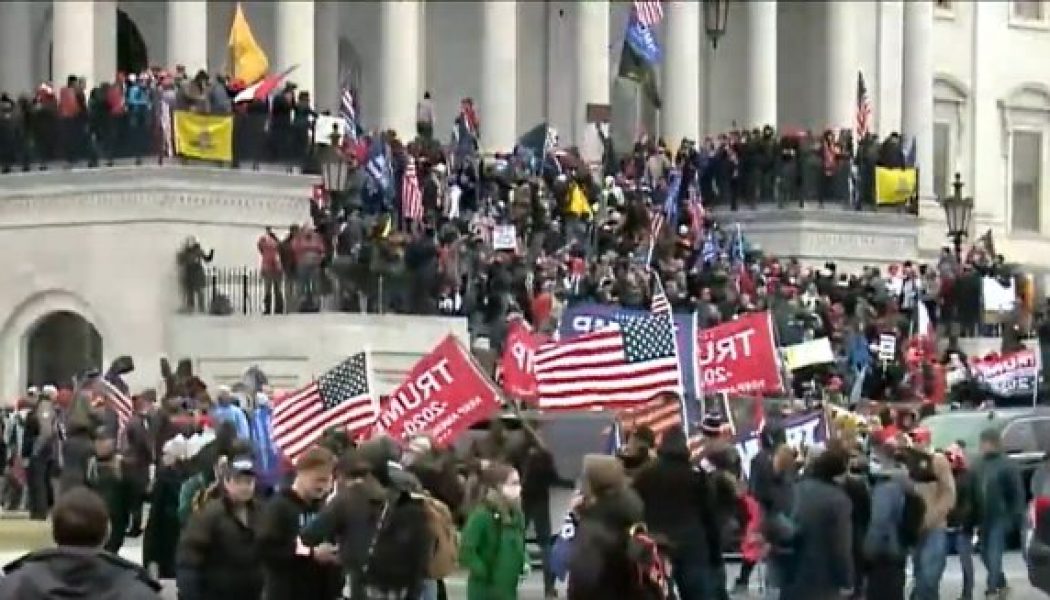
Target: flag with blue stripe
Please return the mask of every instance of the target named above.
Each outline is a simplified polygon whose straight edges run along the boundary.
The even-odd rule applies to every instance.
[[[682,173],[677,169],[671,172],[666,194],[664,205],[664,213],[669,224],[673,228],[677,226],[678,201],[681,189],[682,181]]]
[[[735,265],[736,264],[743,263],[746,255],[744,238],[742,232],[741,226],[738,222],[735,227],[731,251],[731,259]]]
[[[702,259],[705,264],[712,264],[717,261],[721,252],[720,245],[716,236],[715,231],[712,230],[707,232],[701,249],[701,255]]]
[[[366,170],[372,182],[385,192],[391,191],[393,186],[393,177],[392,168],[387,154],[386,143],[380,137],[372,140],[368,153],[368,157],[366,163]]]

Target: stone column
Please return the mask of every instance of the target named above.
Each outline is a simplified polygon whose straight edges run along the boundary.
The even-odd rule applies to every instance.
[[[484,152],[510,152],[516,143],[517,115],[517,1],[484,2],[482,9],[482,78],[478,112],[480,121],[481,147]]]
[[[747,50],[747,99],[744,125],[751,128],[777,124],[777,97],[778,93],[777,66],[777,2],[773,0],[753,0],[744,4],[747,10],[748,45]]]
[[[342,4],[338,2],[321,2],[316,8],[315,55],[316,59],[314,101],[315,107],[320,110],[329,110],[334,114],[338,114],[340,87],[343,83],[339,62],[339,27],[341,12],[340,8]]]
[[[34,48],[31,35],[30,2],[23,1],[0,2],[0,90],[9,92],[14,100],[21,93],[29,93],[38,82],[33,81],[31,58]]]
[[[388,0],[380,3],[380,80],[379,101],[374,124],[378,129],[395,129],[402,139],[412,139],[415,135],[416,104],[421,99],[420,84],[420,3],[404,0]]]
[[[902,93],[902,131],[908,144],[913,136],[916,142],[916,162],[919,169],[919,189],[921,198],[932,198],[935,192],[932,188],[933,176],[933,111],[934,107],[933,88],[932,32],[933,26],[933,4],[929,2],[906,2],[904,10],[904,63]]]
[[[276,61],[272,68],[272,72],[281,72],[293,66],[298,66],[289,76],[288,80],[297,83],[299,91],[308,91],[312,98],[315,92],[315,60],[314,51],[315,29],[315,3],[311,0],[279,0],[276,5],[275,17],[276,33]]]
[[[94,69],[93,77],[89,73],[89,79],[96,84],[102,82],[115,80],[117,68],[117,0],[93,0],[94,8],[94,31],[93,35],[94,47],[93,65]]]
[[[57,92],[60,87],[65,85],[68,76],[72,75],[87,78],[90,86],[95,75],[95,7],[92,1],[69,2],[64,0],[53,0],[52,33],[53,45],[52,56],[52,78]]]
[[[167,64],[170,69],[182,64],[191,77],[200,69],[208,70],[208,6],[206,0],[167,0]]]
[[[661,118],[661,130],[667,142],[676,148],[684,136],[696,140],[700,132],[700,106],[701,102],[700,75],[701,54],[706,38],[701,30],[701,19],[702,3],[689,0],[676,0],[665,4],[666,16],[664,22],[666,33],[664,73],[663,77],[665,98]]]
[[[609,0],[590,0],[576,4],[577,27],[576,82],[573,142],[579,149],[583,158],[590,163],[600,161],[602,156],[602,145],[593,125],[586,122],[586,104],[610,104],[610,73]]]
[[[835,129],[852,128],[855,115],[856,101],[856,84],[858,69],[855,28],[857,24],[853,2],[835,2],[825,3],[827,12],[826,31],[826,40],[820,47],[835,50],[825,52],[828,62],[825,112],[827,121],[824,125]]]

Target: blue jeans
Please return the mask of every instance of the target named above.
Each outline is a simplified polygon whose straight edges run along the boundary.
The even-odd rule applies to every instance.
[[[965,600],[972,598],[973,594],[975,579],[974,574],[972,533],[959,528],[951,531],[958,556],[962,575],[962,589],[961,598]]]
[[[423,581],[421,594],[420,596],[420,600],[437,600],[438,596],[438,584],[437,580],[427,579]]]
[[[980,532],[981,542],[981,558],[987,572],[986,586],[988,591],[995,591],[1007,587],[1002,565],[1005,550],[1006,536],[1009,526],[1007,522],[994,519],[982,525]]]
[[[939,593],[940,583],[946,566],[947,556],[947,531],[942,528],[935,528],[925,533],[920,539],[912,555],[915,585],[911,596],[912,600],[939,600]]]

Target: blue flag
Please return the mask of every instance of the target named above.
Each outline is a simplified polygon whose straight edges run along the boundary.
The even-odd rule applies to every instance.
[[[393,183],[393,177],[392,168],[386,150],[386,145],[384,141],[380,139],[373,139],[369,149],[365,168],[371,180],[385,193],[392,191]]]
[[[664,213],[668,223],[672,228],[676,228],[677,224],[678,200],[680,193],[682,181],[682,176],[680,171],[677,169],[671,172],[664,207]]]

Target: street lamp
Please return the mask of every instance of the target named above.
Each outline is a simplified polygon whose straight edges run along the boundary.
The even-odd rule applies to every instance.
[[[727,27],[729,0],[704,0],[704,24],[707,37],[711,45],[704,53],[704,127],[708,134],[713,133],[712,118],[712,89],[714,57],[720,39],[726,32]]]
[[[333,215],[337,214],[342,202],[341,194],[346,190],[348,184],[350,171],[349,164],[339,147],[339,134],[333,133],[330,138],[330,144],[323,158],[321,170],[323,184],[328,197],[328,203]]]
[[[962,192],[963,184],[961,180],[961,176],[957,171],[952,184],[953,192],[951,196],[943,197],[938,200],[944,211],[947,224],[947,236],[952,240],[956,258],[961,261],[961,249],[962,239],[968,235],[974,202],[973,197],[963,197]]]

